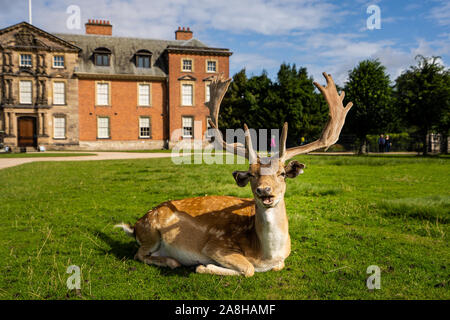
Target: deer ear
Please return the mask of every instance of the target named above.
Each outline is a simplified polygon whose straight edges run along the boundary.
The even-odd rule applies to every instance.
[[[305,168],[305,165],[300,163],[299,162],[294,160],[295,161],[290,161],[285,167],[286,176],[289,178],[294,178],[303,173],[303,168]]]
[[[242,187],[246,186],[249,181],[250,177],[248,171],[234,171],[232,174],[238,186]]]

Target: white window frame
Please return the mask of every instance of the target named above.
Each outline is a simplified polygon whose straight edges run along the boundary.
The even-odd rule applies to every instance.
[[[53,138],[56,139],[66,139],[66,118],[63,116],[54,116],[53,119]]]
[[[151,88],[149,83],[142,83],[138,84],[138,105],[141,106],[150,106],[151,104]],[[148,88],[148,92],[146,93],[141,91],[141,88],[143,88],[146,87]],[[147,100],[146,102],[144,99],[145,97]]]
[[[57,81],[53,82],[53,105],[65,105],[66,103],[66,86],[65,82],[61,81]],[[58,85],[61,85],[62,83],[62,92],[58,92],[61,88],[56,89]]]
[[[32,104],[33,98],[33,82],[30,80],[20,80],[19,83],[19,98],[20,104]],[[29,83],[29,88],[24,88],[22,84]],[[25,94],[28,94],[29,92],[29,99],[25,100]],[[27,91],[23,91],[26,89],[27,89]]]
[[[193,72],[193,61],[192,59],[184,58],[183,60],[182,58],[181,68],[183,72]],[[185,63],[183,62],[188,61],[190,62],[190,69],[186,69],[185,67]]]
[[[190,83],[182,83],[181,86],[181,105],[184,106],[193,106],[194,104],[194,85]],[[185,88],[189,88],[190,86],[191,90],[190,94],[185,91]],[[188,98],[191,101],[187,101]]]
[[[142,138],[150,138],[151,136],[151,118],[148,116],[143,116],[139,117],[139,137]],[[148,129],[148,134],[143,134],[143,129],[147,129],[146,128]],[[144,121],[148,121],[148,124],[143,123]]]
[[[64,68],[65,66],[65,59],[64,55],[56,55],[54,56],[53,57],[53,68]],[[57,63],[57,58],[62,58],[62,61],[59,61]],[[62,65],[61,63],[62,62]]]
[[[106,116],[98,116],[97,119],[97,138],[100,139],[109,139],[110,137],[110,118]],[[103,122],[102,124],[101,121],[106,119],[107,121],[106,120],[106,125],[105,127]],[[104,131],[104,130],[106,129],[106,135]]]
[[[32,55],[30,54],[20,54],[20,63],[19,63],[21,67],[32,67]],[[27,57],[27,59],[24,58]]]
[[[217,64],[218,64],[216,60],[207,60],[206,63],[206,69],[207,73],[216,73],[217,71]],[[214,70],[210,70],[209,65],[210,63],[214,63]]]
[[[96,85],[96,105],[99,106],[109,106],[110,104],[110,83],[108,82],[97,82]],[[106,92],[100,92],[102,91],[102,87],[106,88]],[[105,99],[106,96],[106,101]]]
[[[205,84],[205,102],[209,102],[210,100],[210,85],[211,83],[209,82]]]
[[[182,137],[185,138],[193,138],[194,132],[194,118],[191,116],[182,116]],[[190,120],[191,124],[191,133],[190,135],[186,134],[185,133],[185,120]],[[187,126],[186,127],[187,129]]]

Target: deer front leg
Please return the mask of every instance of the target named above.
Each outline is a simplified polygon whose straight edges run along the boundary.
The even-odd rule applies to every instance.
[[[218,266],[210,264],[206,266],[201,265],[197,267],[196,272],[200,273],[204,273],[222,275],[243,275],[247,277],[250,277],[254,275],[254,266],[249,262],[247,258],[237,251],[230,248],[225,248],[221,246],[216,242],[212,242],[207,244],[203,250],[202,249],[203,253],[216,262],[222,266]]]

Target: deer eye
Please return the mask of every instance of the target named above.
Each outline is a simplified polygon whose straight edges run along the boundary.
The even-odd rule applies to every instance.
[[[286,177],[286,173],[285,172],[281,172],[279,175],[279,176]]]

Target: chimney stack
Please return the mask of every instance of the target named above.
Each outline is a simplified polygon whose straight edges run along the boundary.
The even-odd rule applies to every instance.
[[[182,29],[179,25],[178,30],[175,31],[175,39],[178,40],[187,40],[192,39],[193,35],[193,33],[190,29],[189,27],[182,27]]]
[[[105,20],[89,19],[87,23],[85,25],[85,33],[88,34],[104,35],[111,36],[112,34],[112,25],[111,25],[109,20]]]

